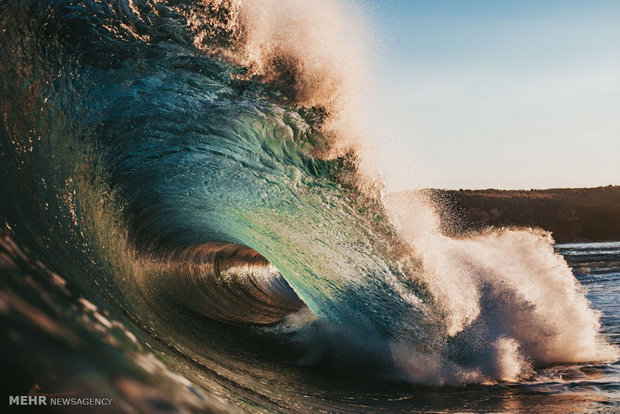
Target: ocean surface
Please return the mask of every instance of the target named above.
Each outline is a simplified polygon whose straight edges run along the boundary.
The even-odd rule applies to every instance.
[[[348,2],[135,0],[103,1],[6,1],[0,2],[0,295],[2,386],[5,396],[32,395],[112,398],[115,412],[386,412],[439,411],[478,412],[610,412],[619,411],[620,279],[620,242],[555,246],[552,235],[539,228],[497,228],[453,238],[442,233],[438,209],[450,209],[418,194],[385,195],[379,178],[369,166],[368,123],[381,114],[366,111],[367,88],[361,26]],[[111,407],[80,407],[85,411],[110,412]],[[76,407],[53,407],[60,412]]]

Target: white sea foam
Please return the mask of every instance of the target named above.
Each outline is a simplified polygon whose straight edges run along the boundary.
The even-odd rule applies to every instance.
[[[392,221],[415,254],[421,258],[424,269],[422,275],[444,315],[448,337],[462,338],[462,346],[470,346],[480,351],[479,371],[482,377],[505,380],[515,380],[530,373],[532,364],[570,363],[615,360],[618,356],[618,350],[604,341],[600,335],[599,311],[593,310],[585,296],[585,290],[577,281],[562,256],[554,252],[552,239],[549,233],[536,229],[513,230],[509,229],[492,230],[460,238],[451,238],[442,234],[439,228],[439,220],[432,204],[422,196],[412,193],[386,197],[385,202]]]

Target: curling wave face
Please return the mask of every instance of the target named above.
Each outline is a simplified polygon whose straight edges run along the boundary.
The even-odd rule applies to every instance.
[[[313,394],[311,405],[330,407],[330,401],[316,401],[323,387],[304,383],[302,371],[289,365],[332,365],[346,373],[361,369],[369,376],[426,384],[514,381],[531,376],[538,365],[616,359],[617,351],[598,336],[599,320],[564,260],[553,252],[549,235],[530,230],[494,232],[458,240],[442,236],[431,202],[418,198],[379,199],[354,152],[364,128],[357,120],[364,77],[359,74],[360,51],[342,29],[350,10],[334,2],[296,2],[283,8],[276,2],[126,0],[112,3],[57,1],[29,2],[10,0],[0,5],[0,45],[2,194],[4,294],[5,308],[32,322],[49,321],[43,331],[78,351],[88,342],[93,348],[122,350],[127,360],[105,366],[115,351],[86,353],[84,357],[100,377],[114,377],[108,391],[142,409],[140,396],[151,393],[184,406],[228,410],[228,403],[303,410],[290,395]],[[53,298],[44,306],[33,289]],[[170,381],[166,386],[154,379],[162,371]],[[67,369],[66,375],[76,375],[82,365]],[[269,393],[270,383],[283,392]]]

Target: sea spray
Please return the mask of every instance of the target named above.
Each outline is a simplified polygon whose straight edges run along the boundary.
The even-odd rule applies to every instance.
[[[553,250],[553,241],[549,233],[535,229],[508,229],[490,230],[458,238],[444,237],[432,203],[425,195],[413,194],[387,197],[386,202],[392,222],[422,261],[424,269],[422,276],[445,315],[451,350],[446,355],[453,353],[456,361],[463,360],[464,366],[479,365],[480,371],[487,378],[514,380],[532,372],[530,364],[543,365],[584,361],[612,361],[618,357],[617,348],[606,343],[600,335],[599,312],[593,310],[585,296],[585,290],[576,280],[565,260]]]
[[[592,309],[563,259],[553,253],[550,236],[537,230],[496,230],[461,239],[443,236],[433,207],[424,198],[382,198],[366,144],[374,114],[365,112],[366,86],[364,57],[344,6],[337,2],[292,3],[207,1],[23,2],[10,0],[1,4],[0,63],[1,111],[0,143],[3,293],[1,308],[5,322],[6,363],[23,373],[23,382],[55,386],[60,378],[78,378],[69,383],[82,390],[103,389],[138,410],[149,411],[149,401],[177,404],[189,410],[219,408],[220,398],[248,409],[308,411],[320,407],[330,410],[342,396],[322,397],[350,381],[387,379],[408,384],[456,384],[522,380],[543,365],[565,362],[605,361],[617,355],[598,335],[599,315]],[[39,342],[50,352],[40,354]]]

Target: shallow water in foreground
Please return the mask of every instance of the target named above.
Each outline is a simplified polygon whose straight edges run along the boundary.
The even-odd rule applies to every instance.
[[[372,374],[372,369],[355,361],[338,366],[335,361],[304,367],[290,342],[279,336],[257,333],[255,329],[233,328],[203,320],[198,325],[196,316],[181,310],[164,316],[175,320],[170,331],[154,332],[143,326],[138,339],[121,323],[113,319],[107,310],[100,313],[93,304],[72,295],[70,286],[65,287],[61,278],[21,255],[6,235],[2,247],[3,285],[1,306],[4,330],[3,355],[9,376],[3,377],[3,388],[11,394],[25,394],[35,383],[42,392],[78,396],[112,397],[116,409],[164,412],[187,409],[194,411],[215,410],[301,411],[402,412],[421,411],[498,412],[616,412],[620,407],[620,360],[610,364],[587,364],[539,367],[533,377],[516,383],[502,382],[496,384],[434,387],[386,381]],[[556,250],[564,255],[581,284],[588,290],[587,296],[593,307],[602,311],[602,331],[611,343],[620,344],[620,242],[557,245]],[[192,343],[192,349],[179,349],[172,344]],[[102,413],[109,408],[99,407]]]

